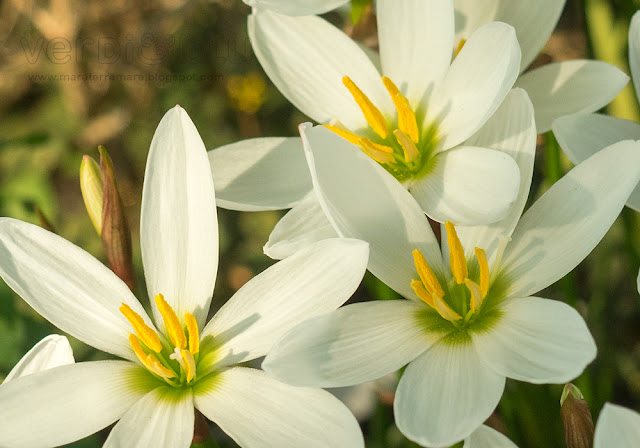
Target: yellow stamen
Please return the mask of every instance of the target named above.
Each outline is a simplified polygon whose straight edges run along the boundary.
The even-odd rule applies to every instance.
[[[388,131],[385,119],[382,114],[370,100],[356,85],[347,75],[342,78],[343,83],[351,93],[362,112],[366,120],[374,131],[383,139],[386,139],[388,135]]]
[[[181,349],[185,349],[187,343],[185,334],[183,329],[174,310],[171,307],[164,299],[163,294],[157,294],[155,297],[155,302],[163,318],[170,339],[174,346]]]
[[[409,163],[418,158],[420,153],[414,142],[407,135],[407,134],[400,130],[396,130],[393,132],[398,142],[403,149],[406,162]]]
[[[436,311],[445,319],[449,321],[454,321],[462,319],[462,317],[450,307],[446,303],[443,299],[438,297],[434,296],[434,303]]]
[[[142,364],[146,367],[147,365],[147,355],[144,351],[142,347],[138,338],[134,334],[130,334],[129,337],[130,344],[134,352]]]
[[[135,312],[126,304],[122,303],[122,305],[119,309],[122,314],[126,317],[133,327],[137,335],[140,339],[148,348],[157,353],[159,353],[162,349],[162,345],[159,336],[153,329],[146,325],[142,317]]]
[[[387,149],[393,151],[392,148],[387,147],[382,145],[378,145],[372,142],[365,138],[360,137],[359,144],[365,153],[377,162],[381,164],[391,163],[395,162],[393,155],[388,152]]]
[[[333,125],[323,125],[328,129],[332,131],[348,141],[353,144],[358,145],[360,140],[361,136],[345,130]]]
[[[482,292],[481,288],[478,284],[467,278],[465,280],[465,284],[470,292],[471,293],[470,302],[470,308],[473,314],[481,307],[484,297],[485,297]]]
[[[194,355],[199,352],[199,331],[196,319],[191,313],[185,312],[185,320],[188,333],[188,343],[189,351]]]
[[[192,353],[188,350],[181,349],[181,353],[184,363],[184,367],[186,371],[187,378],[187,382],[190,382],[194,378],[196,371],[195,361]]]
[[[417,272],[424,286],[429,293],[435,296],[442,298],[445,294],[437,278],[431,269],[423,255],[417,248],[412,253]]]
[[[149,370],[153,373],[163,378],[169,379],[175,377],[175,373],[161,364],[158,360],[153,354],[148,354],[146,360],[146,365]]]
[[[484,249],[478,248],[476,246],[475,250],[476,256],[479,264],[480,272],[480,286],[482,293],[482,298],[485,298],[488,292],[490,280],[490,275],[486,252]]]
[[[412,279],[410,284],[412,288],[418,297],[428,305],[435,309],[435,305],[433,295],[425,289],[422,283],[418,280]]]
[[[468,276],[467,266],[463,248],[453,224],[448,221],[445,224],[447,233],[447,237],[451,270],[456,280],[457,284],[462,284]]]
[[[398,126],[400,130],[409,136],[414,143],[419,142],[419,134],[417,122],[415,114],[411,107],[407,98],[401,93],[396,85],[387,77],[383,76],[382,80],[394,103],[398,114]]]
[[[460,52],[466,43],[467,40],[465,39],[461,39],[456,48],[454,54],[454,58],[457,57]]]

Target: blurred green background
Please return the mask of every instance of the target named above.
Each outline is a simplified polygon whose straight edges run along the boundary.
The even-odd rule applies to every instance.
[[[3,0],[0,4],[0,214],[39,224],[38,207],[60,234],[104,261],[103,248],[84,208],[78,182],[78,171],[83,153],[98,158],[97,145],[105,145],[111,154],[133,236],[134,260],[139,285],[137,294],[146,304],[138,240],[140,199],[146,157],[153,132],[162,115],[177,102],[188,111],[209,149],[252,136],[295,135],[298,123],[309,120],[292,107],[266,78],[252,52],[246,31],[246,16],[251,10],[239,0],[128,2],[82,2],[78,0]],[[539,295],[569,302],[584,316],[599,346],[599,357],[575,383],[582,389],[595,417],[606,400],[640,410],[640,298],[635,286],[640,260],[640,222],[636,213],[626,208],[603,241],[575,271]],[[537,63],[591,56],[615,64],[627,72],[627,35],[629,19],[640,5],[638,0],[569,0],[558,27]],[[225,302],[243,283],[273,262],[262,254],[262,247],[282,212],[243,213],[219,210],[221,248],[219,272],[213,308]],[[564,438],[558,403],[563,386],[536,386],[508,380],[503,399],[491,421],[521,447],[564,447]],[[46,335],[58,331],[0,282],[0,381],[31,346]],[[393,424],[391,387],[372,388],[373,402],[362,421],[368,447],[416,447],[402,437]],[[549,135],[540,137],[531,201],[572,167]],[[375,25],[368,8],[354,28],[347,9],[327,14],[327,18],[367,45],[375,46]],[[639,120],[638,107],[631,83],[607,109],[612,115]],[[356,300],[387,296],[391,293],[368,274]],[[77,361],[97,359],[101,354],[71,338]],[[104,431],[70,446],[99,447],[108,433]],[[212,437],[221,447],[236,446],[212,424]]]

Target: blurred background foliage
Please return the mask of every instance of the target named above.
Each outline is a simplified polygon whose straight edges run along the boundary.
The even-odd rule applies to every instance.
[[[137,294],[147,305],[138,240],[140,198],[146,157],[153,132],[162,115],[177,102],[188,111],[209,149],[254,136],[295,135],[297,123],[308,120],[288,103],[266,77],[252,53],[246,30],[246,16],[251,10],[239,0],[159,0],[155,2],[83,2],[79,0],[1,0],[0,7],[0,214],[39,224],[38,210],[52,223],[58,233],[104,261],[101,243],[84,208],[77,178],[83,153],[98,158],[97,145],[105,145],[111,155],[133,236],[134,264],[139,283]],[[636,213],[626,208],[603,241],[575,271],[539,295],[569,302],[584,316],[599,346],[599,357],[575,383],[581,388],[595,418],[606,400],[640,410],[640,298],[635,284],[640,262],[640,221]],[[640,6],[639,0],[568,0],[558,27],[536,63],[592,56],[618,66],[628,73],[627,38],[629,19]],[[222,305],[243,283],[272,263],[261,251],[281,212],[243,213],[219,210],[221,248],[219,272],[213,307]],[[503,400],[489,423],[507,433],[520,447],[564,447],[564,440],[559,403],[562,386],[536,386],[508,380]],[[0,381],[31,346],[47,334],[58,331],[0,282]],[[352,406],[358,407],[368,447],[414,447],[395,430],[391,406],[394,379],[346,392]],[[540,136],[531,201],[572,167],[550,135]],[[353,1],[353,8],[330,13],[325,16],[367,46],[376,47],[375,22],[368,0]],[[631,83],[606,110],[614,116],[639,120],[640,114]],[[393,298],[393,293],[368,274],[354,300]],[[101,354],[71,338],[77,361],[97,359]],[[106,435],[105,431],[69,446],[82,447],[100,446]],[[212,424],[212,439],[221,447],[236,446]]]

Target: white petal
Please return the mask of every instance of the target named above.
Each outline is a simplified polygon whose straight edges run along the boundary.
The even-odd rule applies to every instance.
[[[205,147],[194,124],[184,110],[177,106],[165,114],[154,135],[148,157],[143,189],[140,238],[147,289],[158,326],[163,328],[164,324],[153,299],[156,294],[163,294],[165,299],[173,308],[182,321],[185,312],[191,312],[202,326],[207,315],[217,272],[218,258],[218,231],[214,188]]]
[[[376,9],[381,60],[384,74],[394,82],[414,106],[418,105],[424,94],[443,78],[449,67],[453,51],[454,13],[452,0],[407,0],[399,2],[395,0],[379,0],[376,5]]]
[[[328,123],[335,118],[353,131],[368,126],[363,114],[342,81],[343,76],[349,76],[381,111],[388,114],[394,111],[392,102],[381,81],[379,73],[371,61],[358,45],[341,31],[317,16],[289,17],[265,11],[254,11],[248,18],[249,35],[256,56],[271,80],[288,100],[304,113],[319,123]]]
[[[419,319],[419,314],[424,307],[407,300],[395,300],[358,303],[341,308],[333,312],[303,322],[280,339],[266,357],[262,365],[263,369],[278,379],[289,384],[301,386],[338,387],[353,385],[379,378],[400,368],[416,358],[440,338],[441,334],[426,334],[425,324]]]
[[[472,339],[480,356],[498,373],[507,377],[538,384],[547,383],[566,383],[578,377],[589,363],[594,359],[597,351],[595,343],[583,319],[575,309],[562,302],[534,297],[509,299],[500,307],[502,316],[492,327],[480,333],[473,333]]]
[[[437,86],[429,105],[424,123],[425,127],[432,123],[437,123],[441,139],[441,149],[450,148],[462,142],[471,136],[486,122],[499,106],[513,85],[518,75],[520,63],[520,52],[514,29],[505,23],[494,22],[480,28],[471,36],[453,62],[441,85]]]
[[[454,41],[457,46],[462,39],[467,39],[480,27],[488,23],[496,21],[500,0],[454,0],[455,14],[455,36]]]
[[[64,239],[37,226],[8,218],[0,218],[0,275],[9,286],[40,314],[63,331],[100,350],[131,360],[136,359],[127,339],[133,328],[119,310],[120,304],[125,303],[141,316],[149,326],[154,327],[145,311],[126,285],[105,266],[85,251]]]
[[[495,222],[505,217],[517,198],[520,181],[520,171],[516,162],[508,155],[501,151],[478,147],[464,146],[437,154],[431,162],[433,164],[429,173],[411,185],[410,191],[432,220],[440,222],[450,221],[462,225],[485,224]]]
[[[110,433],[102,448],[139,447],[158,447],[187,448],[191,446],[194,430],[194,416],[193,395],[190,389],[176,389],[169,387],[158,387],[136,402],[123,416]]]
[[[11,383],[0,385],[0,446],[9,446],[15,448],[39,446],[55,446],[67,444],[87,436],[109,425],[118,419],[137,401],[159,383],[151,378],[148,372],[132,363],[123,361],[99,361],[81,363],[58,367],[15,379]]]
[[[394,403],[394,412],[397,426],[404,435],[419,444],[429,446],[448,446],[466,437],[488,418],[499,402],[505,383],[505,377],[497,374],[481,360],[470,340],[439,342],[409,365],[400,380]]]
[[[222,345],[218,351],[224,358],[222,362],[227,365],[252,359],[265,355],[279,337],[304,320],[336,309],[349,299],[358,287],[366,269],[368,254],[368,245],[362,241],[346,239],[328,239],[317,243],[272,266],[246,283],[216,314],[202,332],[202,336],[213,335],[217,345]]]
[[[336,8],[348,2],[348,0],[297,0],[293,1],[289,0],[242,0],[247,4],[255,8],[260,8],[269,9],[279,13],[294,16],[321,14]]]
[[[555,184],[525,212],[513,234],[511,243],[507,245],[502,264],[506,287],[505,297],[526,297],[543,289],[564,276],[586,257],[602,238],[617,217],[629,195],[638,182],[640,175],[640,143],[624,141],[604,149],[577,166]]]
[[[633,448],[637,447],[640,436],[640,414],[632,410],[616,405],[610,403],[606,403],[601,412],[595,429],[594,448]]]
[[[13,379],[56,367],[64,365],[73,364],[75,361],[71,347],[67,338],[64,336],[54,334],[46,337],[33,346],[34,347],[26,353],[9,373],[4,381],[5,384]]]
[[[466,439],[465,439],[463,448],[516,448],[518,447],[504,435],[494,429],[484,425],[482,425],[476,430]]]
[[[246,448],[261,448],[266,446],[282,448],[364,447],[363,437],[357,422],[353,416],[339,400],[329,393],[320,389],[294,387],[274,380],[260,370],[244,368],[233,368],[222,373],[208,382],[199,382],[194,389],[194,398],[197,409],[214,422],[240,445]]]
[[[289,208],[302,199],[312,189],[311,182],[300,138],[268,137],[244,140],[215,149],[208,154],[215,186],[217,205],[226,209],[246,211],[275,210]]]
[[[474,257],[474,247],[485,248],[490,266],[493,265],[500,238],[510,236],[519,220],[528,198],[532,178],[536,146],[536,132],[533,107],[525,91],[521,89],[513,89],[507,96],[501,106],[491,118],[466,144],[484,147],[502,151],[513,159],[518,164],[520,175],[520,183],[517,197],[505,218],[491,225],[466,227],[461,225],[455,228],[465,250],[467,257]]]
[[[640,15],[636,12],[632,18],[629,30],[629,63],[637,98],[640,98],[639,92],[640,86]]]
[[[527,72],[518,79],[515,86],[523,88],[527,91],[534,106],[536,118],[536,125],[539,133],[547,132],[556,118],[573,113],[586,113],[593,112],[607,105],[620,91],[627,84],[629,77],[615,66],[600,61],[582,60],[569,60],[545,65]]]
[[[443,270],[439,246],[421,208],[399,182],[378,164],[345,140],[322,126],[301,125],[300,129],[314,183],[314,188],[327,217],[341,236],[356,238],[366,241],[370,244],[369,270],[386,284],[407,298],[418,300],[410,286],[411,279],[416,276],[412,252],[416,248],[421,251],[437,275],[442,275]]]
[[[308,196],[295,206],[279,221],[270,235],[268,241],[264,247],[264,253],[274,259],[283,259],[303,248],[323,239],[339,237],[324,213],[315,193],[311,192]]]

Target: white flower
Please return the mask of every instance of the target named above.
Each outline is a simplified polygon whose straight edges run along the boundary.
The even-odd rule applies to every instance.
[[[326,240],[272,267],[247,282],[204,327],[216,276],[218,257],[218,241],[214,189],[203,142],[186,112],[177,106],[162,118],[151,145],[143,189],[141,224],[142,255],[148,293],[152,299],[153,321],[122,281],[96,259],[69,242],[38,227],[8,218],[0,218],[0,274],[7,284],[43,316],[64,331],[98,349],[125,359],[79,363],[29,375],[0,386],[0,446],[16,447],[65,444],[84,437],[119,420],[111,432],[105,446],[189,447],[194,433],[194,408],[216,423],[239,444],[246,447],[363,446],[362,435],[355,419],[335,397],[319,389],[297,388],[280,383],[259,370],[236,365],[263,356],[279,336],[302,320],[337,308],[354,292],[365,270],[368,249],[365,242]]]
[[[261,0],[242,0],[248,5],[254,8],[260,8],[269,9],[281,14],[285,14],[295,16],[321,14],[346,4],[349,0]]]
[[[636,448],[640,443],[640,414],[627,408],[609,403],[606,403],[601,412],[596,425],[594,440],[594,448]]]
[[[415,196],[427,214],[437,221],[451,220],[461,224],[493,222],[503,217],[516,197],[519,174],[516,164],[502,152],[464,144],[489,118],[498,107],[516,80],[520,66],[520,52],[513,27],[502,23],[490,23],[478,29],[457,49],[454,44],[454,10],[452,1],[434,0],[408,1],[380,0],[377,5],[380,52],[380,68],[370,59],[370,54],[340,30],[318,16],[291,17],[256,8],[248,19],[249,33],[255,54],[273,82],[298,109],[353,143],[349,151],[362,150],[384,167]],[[291,207],[310,191],[310,182],[299,138],[265,138],[239,142],[210,152],[219,205],[238,210],[278,209]],[[454,186],[462,180],[470,187],[463,189]],[[481,203],[477,195],[481,190],[484,196]]]
[[[63,336],[54,334],[45,337],[31,348],[20,360],[9,373],[5,379],[3,385],[14,379],[56,367],[75,363],[72,350],[67,338]]]
[[[595,344],[581,316],[565,303],[530,296],[566,275],[596,246],[615,219],[640,175],[640,143],[622,142],[599,153],[572,170],[543,195],[521,218],[531,180],[536,137],[531,110],[514,107],[527,97],[521,90],[509,101],[513,109],[504,109],[502,134],[487,134],[477,137],[509,145],[521,171],[522,183],[516,204],[505,220],[490,226],[456,228],[449,222],[441,250],[417,202],[383,169],[361,153],[348,151],[348,144],[323,127],[302,126],[303,141],[322,208],[341,236],[358,238],[370,243],[369,271],[407,299],[353,304],[302,323],[278,341],[263,363],[264,369],[289,384],[337,387],[372,380],[409,364],[400,380],[394,404],[397,427],[411,440],[430,446],[445,446],[466,438],[491,414],[501,397],[506,377],[534,383],[564,383],[579,375],[596,354]]]

